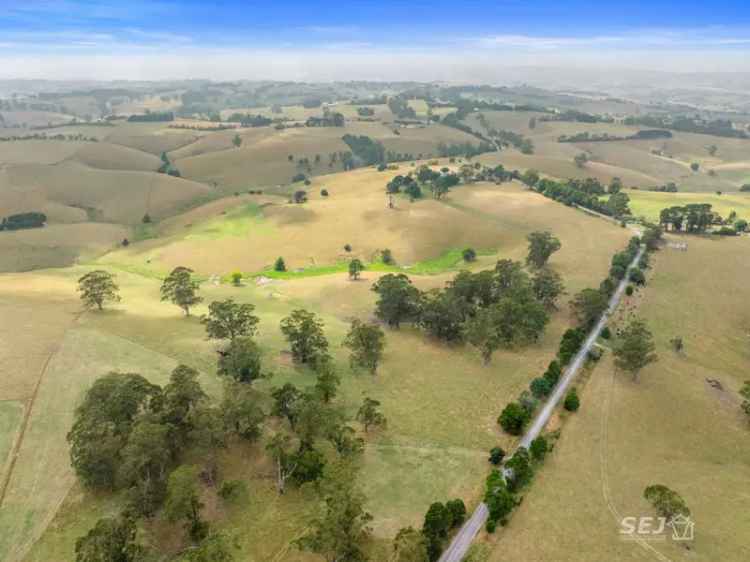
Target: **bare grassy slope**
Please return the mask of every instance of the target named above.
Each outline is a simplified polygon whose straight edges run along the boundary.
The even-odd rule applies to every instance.
[[[210,187],[192,181],[151,172],[93,169],[75,162],[65,162],[55,166],[21,165],[7,168],[8,183],[39,192],[48,200],[73,207],[92,208],[98,220],[129,224],[137,224],[146,212],[157,218],[169,215],[195,199],[210,193]]]

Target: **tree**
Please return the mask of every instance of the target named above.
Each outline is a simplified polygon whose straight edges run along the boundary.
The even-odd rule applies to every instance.
[[[497,307],[489,307],[487,308],[480,308],[476,313],[473,318],[469,318],[465,324],[464,328],[466,340],[472,345],[478,349],[485,365],[489,365],[493,353],[501,346],[501,339],[497,329]]]
[[[429,559],[433,561],[437,560],[442,550],[442,543],[452,525],[452,513],[440,502],[433,502],[426,512],[422,529],[422,534],[427,538],[427,551]]]
[[[534,461],[539,462],[543,461],[549,449],[549,446],[545,437],[540,435],[532,441],[530,445],[529,450]]]
[[[288,420],[293,429],[295,425],[297,411],[296,404],[302,397],[302,392],[290,383],[285,383],[282,387],[273,389],[270,394],[274,400],[274,404],[271,411],[272,415],[284,418]]]
[[[136,421],[128,438],[127,444],[121,450],[117,477],[119,482],[130,488],[130,505],[139,513],[143,515],[150,515],[155,511],[163,496],[164,489],[163,485],[167,467],[171,457],[172,451],[169,438],[169,427],[146,416]]]
[[[742,409],[745,413],[750,419],[750,381],[745,381],[745,382],[740,391],[740,394],[744,399],[741,406]]]
[[[376,306],[375,315],[392,327],[398,328],[401,322],[412,320],[416,317],[419,309],[420,291],[413,286],[410,279],[404,274],[388,274],[383,276],[372,286],[372,290],[377,293],[379,297]]]
[[[505,463],[505,467],[510,470],[512,475],[509,480],[508,487],[510,491],[514,493],[530,482],[533,475],[528,450],[520,446],[513,456]]]
[[[241,438],[248,441],[255,441],[261,436],[261,425],[265,416],[258,403],[258,397],[248,385],[237,383],[230,383],[225,389],[221,407],[225,429],[234,433]]]
[[[715,156],[718,150],[718,148],[716,145],[712,144],[707,147],[707,150],[711,156]]]
[[[578,293],[570,303],[573,314],[577,319],[581,327],[588,329],[592,327],[607,308],[608,304],[607,296],[598,290],[587,288]]]
[[[700,164],[696,162],[694,162],[690,164],[690,167],[693,172],[697,172],[699,170],[700,166]]]
[[[620,345],[614,350],[615,362],[615,366],[619,369],[628,371],[633,375],[633,380],[637,381],[639,372],[647,365],[657,360],[657,356],[654,352],[655,348],[653,341],[653,336],[643,320],[635,318],[626,326],[622,333]]]
[[[520,435],[524,427],[530,419],[530,413],[517,402],[510,402],[503,410],[497,421],[505,431],[512,435]]]
[[[344,465],[336,465],[327,469],[321,485],[323,500],[319,512],[311,522],[310,531],[297,541],[299,548],[321,555],[328,562],[364,562],[368,559],[362,547],[370,532],[368,524],[373,518],[364,508],[365,496],[357,489],[352,469]]]
[[[284,259],[282,257],[278,257],[274,265],[274,270],[278,272],[284,272],[286,271],[286,267]]]
[[[239,148],[242,144],[242,139],[239,134],[237,134],[233,137],[232,141],[233,145],[237,148]]]
[[[548,231],[535,231],[526,236],[529,243],[529,249],[526,263],[531,266],[537,268],[543,267],[547,262],[550,256],[561,248],[561,244],[559,240]]]
[[[576,389],[572,388],[567,394],[563,405],[566,411],[575,412],[579,409],[580,405],[580,401]]]
[[[255,309],[254,305],[247,303],[237,303],[230,298],[225,300],[212,302],[209,306],[209,314],[201,317],[201,321],[204,325],[209,339],[228,339],[232,341],[239,336],[251,337],[256,334],[259,318],[252,313]]]
[[[266,448],[276,465],[277,478],[277,487],[279,494],[284,494],[286,482],[294,473],[297,467],[297,463],[291,451],[292,437],[285,433],[279,432],[274,435],[269,441]]]
[[[364,270],[364,266],[359,258],[355,258],[350,261],[348,268],[349,274],[349,278],[353,280],[359,279],[361,271]]]
[[[393,265],[395,262],[395,258],[394,260],[392,252],[390,249],[387,248],[381,251],[381,262],[387,265]]]
[[[380,402],[374,399],[367,397],[365,397],[356,415],[356,419],[362,423],[366,433],[372,426],[383,428],[387,426],[387,421],[385,417],[378,409]]]
[[[556,304],[557,298],[565,292],[561,276],[555,271],[547,267],[542,267],[536,271],[532,279],[532,289],[537,299],[548,309],[556,309]]]
[[[644,489],[644,498],[650,502],[656,510],[659,515],[666,518],[669,523],[677,516],[681,515],[686,517],[690,517],[690,511],[682,497],[676,492],[663,485],[657,484],[648,486]]]
[[[344,456],[352,456],[361,453],[364,448],[364,439],[356,437],[356,431],[348,425],[338,424],[330,428],[327,437],[336,450],[339,455]]]
[[[630,270],[628,277],[629,281],[637,285],[644,285],[646,281],[645,276],[642,270],[636,267]]]
[[[178,265],[163,282],[161,288],[161,301],[169,301],[183,309],[186,316],[190,316],[190,308],[202,302],[203,298],[198,295],[199,283],[192,279],[193,270]]]
[[[76,562],[139,562],[145,559],[146,550],[137,539],[137,528],[135,519],[128,516],[111,517],[99,519],[93,528],[84,536],[78,539],[75,546]]]
[[[206,538],[196,547],[187,550],[180,560],[180,562],[234,562],[235,558],[233,554],[229,543],[227,539],[223,534],[217,533],[213,533]]]
[[[486,490],[484,500],[488,508],[489,514],[488,523],[492,521],[492,525],[488,526],[488,530],[494,530],[494,525],[498,522],[505,524],[507,517],[518,503],[513,495],[509,490],[503,476],[499,470],[493,469],[486,480]]]
[[[588,163],[589,159],[589,157],[587,153],[582,153],[577,154],[574,158],[574,161],[575,165],[579,168],[584,168],[587,163]]]
[[[160,415],[161,421],[170,427],[170,441],[175,445],[183,446],[187,443],[189,433],[194,429],[193,418],[196,411],[208,398],[198,381],[198,372],[194,369],[185,365],[179,365],[171,372],[170,381],[164,388],[162,393]]]
[[[185,465],[176,469],[170,474],[167,486],[167,495],[164,508],[165,515],[169,521],[176,521],[182,519],[186,520],[185,526],[191,539],[197,543],[204,539],[208,533],[208,524],[201,519],[200,512],[204,506],[199,497],[198,468],[194,466]]]
[[[97,379],[86,393],[82,402],[75,410],[73,426],[67,436],[67,440],[70,444],[71,463],[77,475],[85,486],[97,489],[112,489],[115,485],[115,476],[121,461],[120,453],[128,439],[137,415],[151,410],[151,404],[160,394],[161,388],[150,383],[140,375],[132,373],[124,374],[114,372]]]
[[[446,508],[451,515],[451,527],[454,528],[462,524],[465,520],[467,512],[464,502],[460,499],[454,499],[446,502]]]
[[[505,457],[506,453],[505,450],[498,446],[497,446],[490,449],[490,454],[488,460],[491,464],[495,465],[499,465]]]
[[[323,402],[328,403],[335,397],[341,381],[331,361],[324,361],[319,364],[316,369],[317,375],[317,380],[314,389]]]
[[[407,527],[399,530],[394,540],[394,562],[428,562],[427,545],[425,535],[412,527]]]
[[[280,326],[282,332],[290,344],[293,358],[296,362],[306,364],[315,364],[318,359],[327,354],[328,342],[323,331],[323,322],[315,314],[302,309],[293,310],[291,315],[282,319]]]
[[[476,251],[472,248],[468,247],[470,248],[465,248],[462,252],[462,257],[464,261],[468,263],[473,262],[476,260],[477,255]]]
[[[243,274],[239,271],[234,271],[236,272],[232,272],[231,276],[232,282],[233,285],[238,287],[241,286],[242,282]]]
[[[385,335],[382,329],[376,324],[370,324],[364,323],[357,319],[353,319],[350,330],[345,339],[343,345],[351,350],[350,363],[352,369],[359,367],[367,369],[371,374],[375,374],[378,365],[382,356],[385,343]]]
[[[613,177],[609,185],[608,189],[608,193],[611,195],[618,193],[622,190],[623,186],[622,180],[618,177]]]
[[[245,336],[232,339],[226,349],[220,352],[218,363],[218,375],[230,377],[238,382],[245,383],[251,383],[263,376],[261,369],[261,352],[259,346],[249,337]]]
[[[119,294],[119,288],[115,282],[112,274],[103,270],[94,270],[80,277],[78,281],[78,289],[82,302],[86,308],[92,308],[95,306],[102,311],[104,302],[118,302],[121,300]]]

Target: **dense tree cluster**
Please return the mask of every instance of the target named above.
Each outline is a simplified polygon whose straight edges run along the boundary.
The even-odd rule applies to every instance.
[[[630,211],[628,206],[629,198],[625,193],[613,193],[606,202],[599,198],[607,193],[605,187],[598,179],[588,178],[584,180],[569,180],[562,182],[546,179],[531,178],[534,182],[529,185],[545,196],[570,206],[578,205],[606,215],[619,217],[629,215]]]
[[[558,137],[557,142],[562,143],[593,142],[607,142],[612,141],[635,140],[670,138],[673,136],[670,131],[662,129],[650,129],[646,130],[641,130],[631,135],[614,135],[607,133],[594,133],[584,132],[571,135],[562,135]]]
[[[148,112],[144,114],[132,115],[128,117],[128,122],[169,122],[174,121],[175,117],[173,112]]]
[[[726,119],[705,120],[697,117],[662,115],[643,115],[641,116],[629,116],[624,121],[624,125],[635,126],[642,126],[686,132],[712,135],[724,137],[737,138],[748,138],[748,133],[740,129],[736,129],[730,120]]]
[[[47,217],[44,213],[38,212],[26,212],[11,215],[4,217],[0,223],[0,231],[7,230],[17,230],[44,227],[47,221]]]
[[[382,143],[364,135],[359,136],[347,134],[342,137],[343,142],[349,146],[354,157],[354,167],[375,165],[386,162],[385,150]]]
[[[704,204],[688,204],[684,206],[674,206],[663,209],[660,213],[659,224],[666,230],[683,231],[689,233],[700,233],[704,232],[711,226],[715,224],[722,224],[722,219],[717,213],[713,212],[711,204],[706,203]]]
[[[435,289],[424,292],[419,291],[404,274],[389,274],[381,277],[372,288],[379,295],[375,315],[395,328],[402,322],[413,322],[430,336],[452,343],[468,342],[477,347],[485,361],[489,361],[493,352],[500,347],[508,348],[535,342],[542,333],[549,319],[547,308],[563,288],[559,284],[547,290],[551,292],[540,297],[535,290],[535,278],[528,274],[520,263],[501,259],[493,270],[474,273],[462,271],[443,289]],[[536,276],[548,274],[540,271]]]

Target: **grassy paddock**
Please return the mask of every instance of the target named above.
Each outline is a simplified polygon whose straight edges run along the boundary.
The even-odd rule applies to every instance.
[[[750,323],[746,308],[736,306],[750,297],[744,268],[750,249],[746,239],[721,240],[695,239],[686,253],[664,249],[654,256],[655,267],[642,294],[626,300],[616,321],[621,323],[634,313],[643,317],[654,332],[659,361],[644,369],[637,384],[627,374],[614,372],[609,353],[593,373],[582,394],[581,411],[569,417],[560,439],[507,528],[488,540],[495,545],[492,560],[523,559],[571,561],[620,560],[653,555],[631,541],[620,540],[619,517],[655,515],[642,496],[645,486],[661,482],[683,495],[694,517],[696,538],[689,550],[670,540],[649,545],[669,560],[745,560],[750,553],[743,532],[750,524],[743,483],[750,479],[750,455],[747,446],[748,425],[740,410],[738,393],[750,355],[746,336]],[[675,336],[684,337],[685,353],[676,355],[668,341]],[[722,390],[710,386],[706,379],[719,380]]]

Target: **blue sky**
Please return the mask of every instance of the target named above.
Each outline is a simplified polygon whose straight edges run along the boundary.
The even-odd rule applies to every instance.
[[[654,0],[649,2],[495,0],[327,1],[296,1],[100,0],[0,0],[0,75],[79,77],[93,69],[104,78],[153,78],[156,72],[178,78],[197,71],[214,78],[289,77],[310,76],[337,64],[342,73],[354,63],[394,79],[443,60],[452,68],[465,62],[470,66],[570,65],[577,67],[677,69],[750,71],[750,9],[745,2],[707,2]],[[170,62],[169,69],[159,68],[158,60]]]

